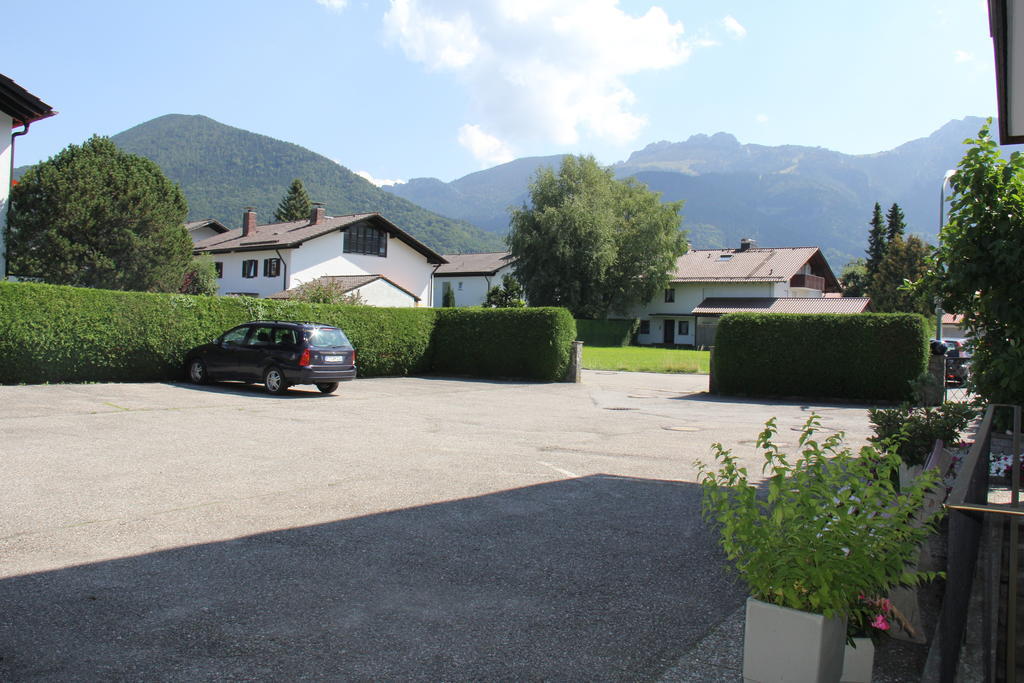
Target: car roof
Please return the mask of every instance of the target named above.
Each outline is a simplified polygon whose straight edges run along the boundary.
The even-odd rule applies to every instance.
[[[307,321],[290,321],[268,320],[259,320],[245,323],[243,325],[283,325],[301,327],[322,327],[339,329],[337,326],[323,323]]]

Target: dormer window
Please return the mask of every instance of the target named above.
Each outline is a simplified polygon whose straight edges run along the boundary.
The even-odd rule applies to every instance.
[[[727,261],[731,260],[732,256],[732,254],[721,254],[718,259],[720,261]]]
[[[343,249],[344,253],[364,254],[383,257],[387,257],[387,235],[383,230],[361,223],[347,229],[344,234],[344,240]]]

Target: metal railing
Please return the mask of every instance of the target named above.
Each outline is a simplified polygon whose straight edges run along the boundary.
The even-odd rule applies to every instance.
[[[1016,680],[1017,655],[1016,651],[1020,525],[1024,512],[1020,499],[1021,407],[992,404],[988,406],[969,452],[962,463],[952,490],[947,498],[946,507],[949,512],[949,540],[946,591],[939,623],[939,634],[942,646],[940,670],[940,681],[955,681],[961,645],[966,631],[966,620],[985,515],[996,515],[1008,521],[1010,538],[1009,550],[1008,587],[1006,606],[1006,655],[1004,665],[1007,682]],[[988,499],[992,433],[996,409],[1012,409],[1012,441],[1011,498],[1009,503],[989,503]],[[986,646],[991,653],[993,647],[991,641]],[[992,661],[992,657],[986,656],[986,661]]]

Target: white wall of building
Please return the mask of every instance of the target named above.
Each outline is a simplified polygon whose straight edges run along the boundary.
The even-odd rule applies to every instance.
[[[213,260],[223,263],[223,276],[218,282],[218,294],[244,293],[265,297],[326,275],[334,276],[380,274],[419,297],[421,306],[429,305],[432,275],[434,268],[423,255],[395,237],[388,240],[387,257],[359,254],[347,254],[343,252],[343,233],[335,231],[311,240],[294,249],[281,249],[282,268],[279,276],[271,278],[263,276],[263,260],[269,258],[279,258],[278,251],[272,250],[212,254]],[[243,260],[255,259],[258,263],[258,275],[254,278],[243,278]]]
[[[378,307],[414,307],[418,304],[411,295],[382,279],[378,279],[355,290],[361,297],[365,304]]]
[[[480,306],[485,302],[487,293],[490,288],[501,285],[504,275],[512,273],[512,265],[502,267],[493,275],[488,276],[478,275],[468,276],[450,275],[436,275],[434,279],[434,307],[442,307],[444,283],[449,283],[455,295],[455,303],[457,307]]]
[[[764,298],[789,296],[787,283],[767,283],[670,283],[669,288],[674,289],[674,302],[665,302],[664,292],[659,293],[653,300],[631,312],[631,317],[649,321],[649,333],[637,333],[637,343],[641,345],[658,344],[665,344],[665,320],[673,320],[673,344],[684,345],[695,345],[696,326],[700,323],[695,316],[689,315],[704,299],[714,297],[749,297]],[[680,334],[680,323],[686,332]]]
[[[10,173],[13,153],[11,133],[13,121],[12,117],[0,111],[0,279],[6,272],[6,254],[5,233],[8,202],[11,183]]]

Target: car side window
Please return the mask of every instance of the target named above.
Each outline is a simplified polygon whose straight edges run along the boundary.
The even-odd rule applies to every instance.
[[[273,342],[273,337],[274,329],[269,326],[259,326],[254,328],[254,330],[249,340],[249,346],[270,346]]]
[[[223,345],[232,345],[237,346],[242,344],[249,330],[249,327],[240,327],[229,331],[224,334],[222,339]]]
[[[296,339],[295,330],[288,328],[276,328],[274,331],[274,344],[281,345],[293,346],[297,343]]]

